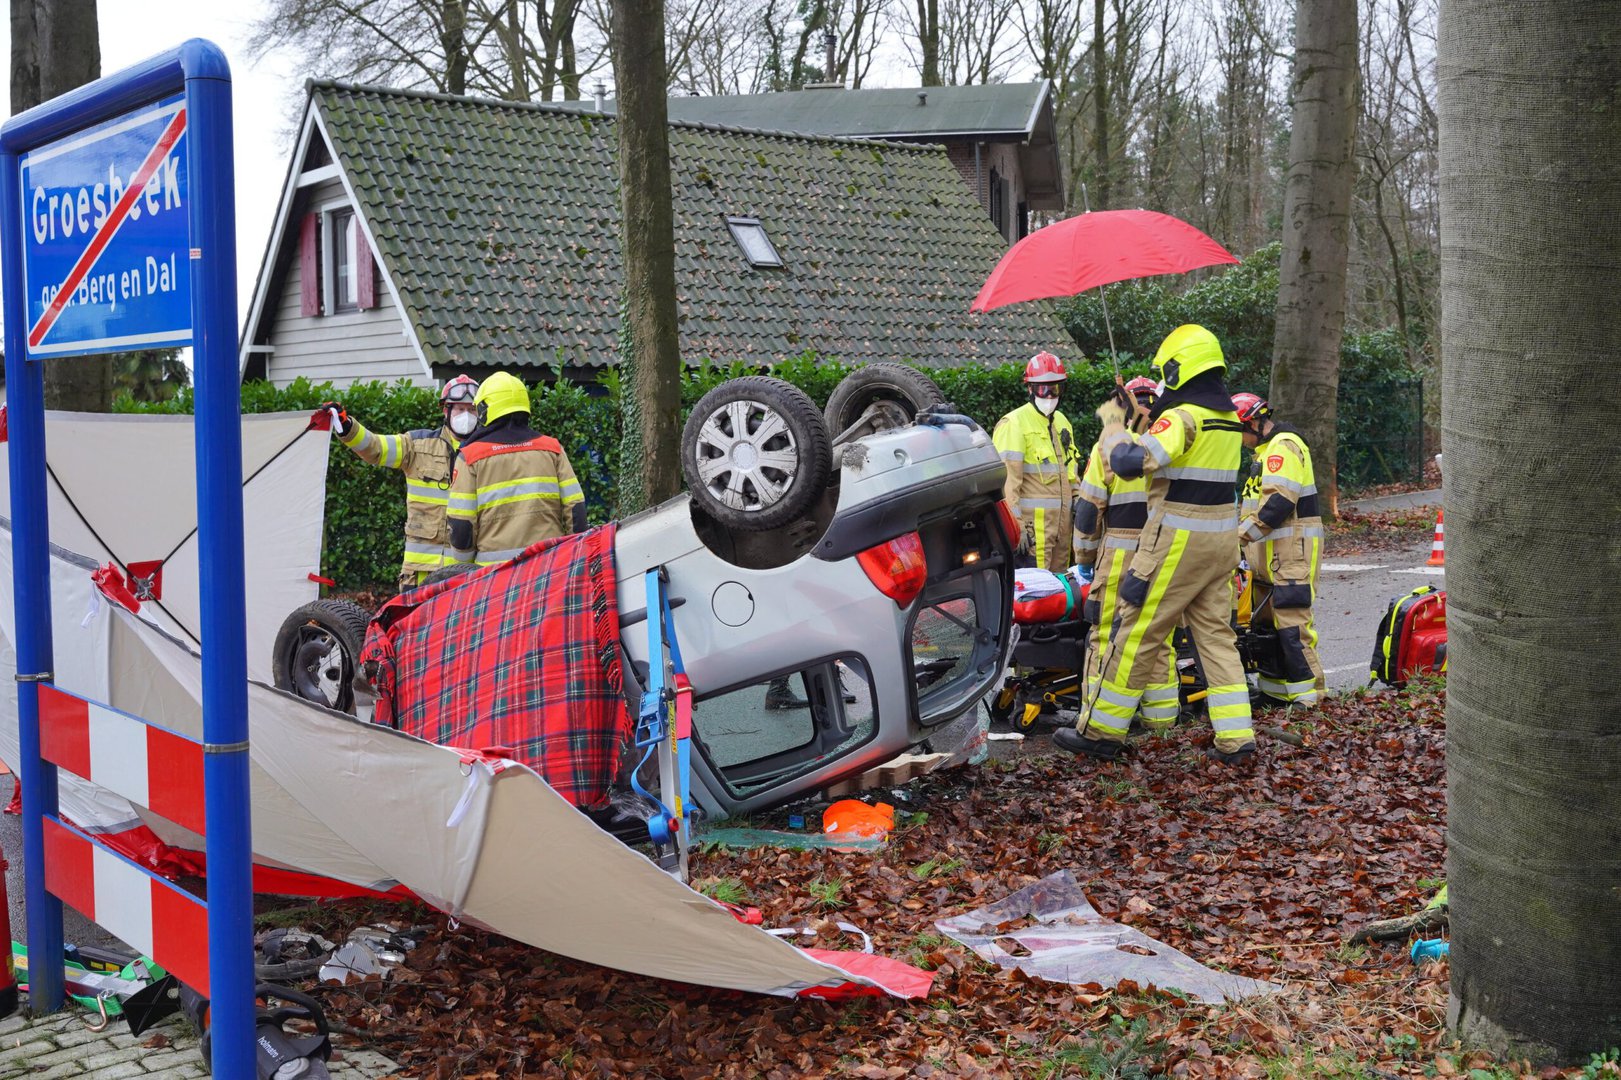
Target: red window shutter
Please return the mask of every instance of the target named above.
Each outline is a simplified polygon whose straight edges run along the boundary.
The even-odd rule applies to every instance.
[[[358,275],[357,284],[357,307],[361,310],[367,310],[376,307],[376,291],[375,284],[377,275],[375,261],[363,230],[359,229],[358,220],[356,226],[356,262],[355,271]]]
[[[321,315],[321,292],[319,248],[318,241],[320,220],[319,214],[309,213],[302,220],[300,231],[301,315],[308,317]]]

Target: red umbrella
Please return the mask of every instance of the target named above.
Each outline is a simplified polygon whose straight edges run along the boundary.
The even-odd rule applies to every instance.
[[[986,311],[1021,301],[1074,295],[1086,290],[1122,280],[1186,271],[1205,266],[1238,263],[1238,259],[1200,230],[1174,217],[1152,211],[1127,209],[1085,213],[1042,228],[1019,241],[999,261],[971,306],[971,311]]]

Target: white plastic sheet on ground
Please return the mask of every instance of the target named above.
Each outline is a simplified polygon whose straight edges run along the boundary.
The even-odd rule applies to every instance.
[[[1274,984],[1216,971],[1135,929],[1104,919],[1092,906],[1067,868],[1024,888],[987,907],[935,923],[937,928],[987,961],[1050,981],[1113,987],[1123,980],[1179,992],[1189,999],[1205,1003],[1218,1003],[1279,990]]]

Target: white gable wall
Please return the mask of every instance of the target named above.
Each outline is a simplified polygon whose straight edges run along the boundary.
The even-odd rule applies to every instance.
[[[301,314],[302,264],[296,253],[288,264],[269,335],[268,378],[276,387],[286,386],[301,375],[316,383],[330,381],[341,387],[358,381],[407,379],[425,385],[429,385],[384,279],[378,281],[378,305],[372,309],[327,315],[307,316]],[[347,200],[340,180],[333,178],[312,187],[307,205],[313,208]],[[299,222],[288,222],[289,240],[296,242]]]

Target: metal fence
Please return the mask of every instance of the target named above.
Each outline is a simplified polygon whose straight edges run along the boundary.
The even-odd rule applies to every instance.
[[[1424,399],[1422,379],[1340,384],[1338,395],[1338,487],[1343,491],[1353,491],[1381,484],[1422,479],[1424,461]]]

